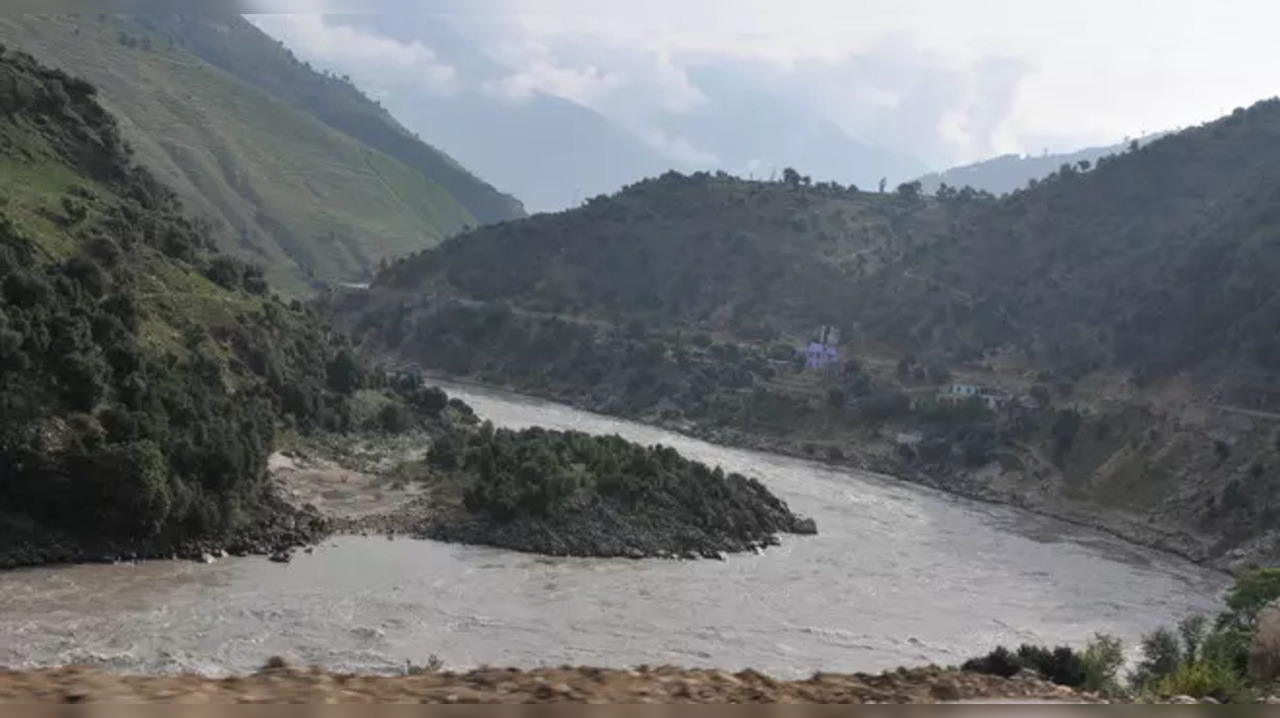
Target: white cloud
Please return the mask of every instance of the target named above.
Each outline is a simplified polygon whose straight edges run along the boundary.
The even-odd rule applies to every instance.
[[[1280,45],[1272,41],[1280,6],[1260,0],[1225,0],[1176,7],[1150,0],[1083,0],[1054,4],[1016,0],[902,0],[874,3],[822,0],[650,0],[644,4],[617,0],[476,0],[475,11],[461,20],[486,51],[515,70],[487,87],[515,100],[542,91],[584,103],[637,130],[648,142],[685,154],[701,152],[656,134],[654,117],[696,109],[706,99],[688,75],[701,62],[741,62],[742,71],[796,103],[797,110],[819,113],[856,136],[917,154],[935,164],[969,161],[1000,152],[1031,152],[1115,141],[1123,136],[1198,123],[1276,93],[1273,68],[1280,64]],[[275,20],[263,26],[295,47],[371,76],[418,71],[426,87],[456,89],[460,79],[423,47],[407,46],[356,33],[343,35],[319,20]],[[349,5],[341,0],[294,0],[305,5]]]
[[[591,65],[579,68],[560,67],[544,61],[526,64],[518,71],[501,79],[486,81],[482,87],[482,91],[508,101],[523,102],[539,93],[562,97],[592,107],[600,104],[605,97],[622,84],[620,78],[613,74],[603,73],[596,67]]]
[[[395,82],[417,87],[439,94],[451,94],[459,91],[460,81],[456,69],[438,60],[434,52],[420,42],[405,43],[348,26],[328,23],[321,14],[269,14],[249,17],[257,26],[307,57],[314,58],[353,76],[358,84],[369,88],[372,95],[384,92],[386,83]]]
[[[711,152],[698,148],[686,138],[671,135],[659,128],[646,126],[632,128],[636,134],[645,142],[668,158],[684,165],[707,169],[721,166],[721,159]]]
[[[955,103],[926,126],[946,142],[948,159],[965,160],[995,151],[1040,149],[1032,144],[1054,137],[1076,142],[1109,142],[1128,134],[1196,123],[1275,93],[1272,69],[1280,62],[1280,47],[1271,38],[1280,7],[1260,0],[1220,0],[1214,3],[1174,7],[1149,1],[1080,0],[1057,5],[1019,0],[900,0],[890,3],[852,3],[842,0],[651,0],[643,4],[590,0],[506,0],[511,14],[484,18],[507,37],[551,47],[574,45],[594,48],[593,63],[609,72],[611,57],[638,53],[661,54],[677,69],[701,58],[765,61],[796,72],[789,77],[813,95],[842,98],[843,108],[830,98],[818,104],[840,125],[857,129],[872,97],[884,108],[905,99],[900,87],[859,76],[859,83],[843,83],[829,71],[897,44],[918,49],[917,57],[888,73],[901,83],[947,76],[959,89],[932,87]],[[626,87],[671,88],[667,85],[621,74]],[[990,65],[993,57],[1018,68],[1017,74]],[[891,122],[920,125],[899,115]],[[667,102],[667,94],[649,97],[655,103]]]

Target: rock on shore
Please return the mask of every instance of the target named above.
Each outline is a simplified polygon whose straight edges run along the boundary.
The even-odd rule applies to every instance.
[[[817,534],[815,521],[794,515],[780,500],[766,493],[720,506],[728,520],[708,523],[683,507],[666,502],[626,507],[598,496],[545,516],[524,516],[500,521],[486,515],[458,510],[435,512],[418,533],[421,537],[448,542],[489,546],[544,555],[605,558],[639,558],[721,559],[726,554],[749,552],[779,545],[778,534]]]

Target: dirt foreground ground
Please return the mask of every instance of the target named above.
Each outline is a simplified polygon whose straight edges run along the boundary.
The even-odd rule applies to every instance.
[[[219,679],[190,676],[120,676],[77,667],[30,671],[0,671],[0,703],[427,703],[853,703],[1042,702],[1081,703],[1096,702],[1065,689],[1032,679],[1006,679],[932,669],[904,670],[878,675],[818,675],[805,681],[780,681],[752,671],[733,674],[721,671],[668,668],[609,670],[590,668],[539,669],[530,671],[484,668],[465,673],[431,673],[393,677],[339,675],[316,669],[295,669],[279,664],[248,676]]]

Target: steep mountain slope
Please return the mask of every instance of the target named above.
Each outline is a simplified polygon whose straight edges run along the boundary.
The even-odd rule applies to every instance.
[[[1089,173],[1070,168],[1001,201],[970,203],[941,198],[952,220],[948,233],[905,240],[895,269],[859,286],[865,298],[876,297],[910,309],[910,316],[871,313],[863,318],[884,337],[906,343],[913,337],[950,336],[952,340],[932,343],[934,348],[975,350],[1016,349],[1033,361],[1081,373],[1111,365],[1157,374],[1224,363],[1274,374],[1280,369],[1280,345],[1275,344],[1280,296],[1267,278],[1278,266],[1275,203],[1280,174],[1280,101],[1268,100],[1204,126],[1169,136],[1123,155],[1104,159]]]
[[[896,199],[849,191],[837,186],[747,182],[722,175],[671,173],[630,186],[612,197],[591,199],[583,208],[476,231],[445,243],[438,249],[398,262],[375,280],[375,292],[442,292],[480,301],[512,301],[531,310],[620,321],[636,317],[661,325],[772,335],[838,321],[847,316],[856,295],[849,277],[865,270],[869,253],[892,246],[893,218],[881,208],[898,206]]]
[[[197,540],[220,540],[230,546],[303,540],[315,532],[314,516],[289,509],[276,499],[266,480],[266,460],[279,428],[346,430],[361,422],[352,397],[374,377],[308,308],[269,297],[261,271],[217,252],[197,224],[181,215],[176,195],[132,162],[119,125],[97,102],[91,84],[37,64],[30,56],[0,50],[0,380],[0,567],[132,552],[166,556]]]
[[[1041,156],[1009,154],[925,175],[919,178],[924,192],[932,195],[944,184],[953,187],[970,187],[974,189],[1000,195],[1024,188],[1034,180],[1040,180],[1058,171],[1064,164],[1077,166],[1082,162],[1093,164],[1104,157],[1123,153],[1131,147],[1129,143],[1086,148],[1074,152],[1047,154]],[[1164,136],[1168,133],[1158,133],[1138,138],[1137,142],[1141,145]]]
[[[101,89],[103,104],[121,120],[122,131],[142,162],[177,191],[191,211],[212,221],[211,230],[221,248],[265,265],[272,284],[289,293],[304,293],[320,282],[355,281],[368,275],[383,259],[430,245],[477,221],[450,193],[417,170],[322,123],[307,111],[278,100],[201,60],[178,44],[124,16],[10,16],[0,20],[0,40],[37,55],[42,61],[88,79]]]
[[[299,61],[293,54],[242,17],[206,15],[148,16],[137,17],[145,26],[177,40],[207,62],[266,92],[272,97],[308,111],[328,125],[416,169],[445,189],[483,225],[523,217],[524,210],[518,199],[501,193],[466,170],[452,158],[418,139],[384,109],[345,80],[319,73]]]

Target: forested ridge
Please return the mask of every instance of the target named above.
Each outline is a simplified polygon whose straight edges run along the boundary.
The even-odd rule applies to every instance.
[[[91,84],[40,65],[27,55],[0,49],[0,336],[0,544],[9,560],[75,557],[82,546],[112,542],[143,547],[167,545],[192,537],[226,536],[271,518],[265,463],[278,429],[341,431],[356,428],[351,395],[381,381],[311,309],[296,302],[288,305],[269,293],[260,269],[218,253],[196,222],[185,217],[174,193],[133,162],[115,120],[97,103]],[[412,400],[422,390],[409,386],[399,394]]]
[[[943,361],[969,361],[997,351],[1011,352],[1030,366],[1082,374],[1111,366],[1136,373],[1140,379],[1224,361],[1269,374],[1279,369],[1280,316],[1272,269],[1280,261],[1275,204],[1280,186],[1280,102],[1268,100],[1218,120],[1099,160],[1072,165],[1005,197],[943,186],[935,196],[924,196],[914,182],[882,193],[815,182],[790,170],[780,183],[749,182],[722,175],[671,173],[589,201],[583,208],[477,230],[395,264],[376,278],[373,305],[394,294],[396,307],[428,307],[446,300],[498,302],[537,312],[721,332],[749,341],[798,340],[820,323],[832,323],[854,337]]]

